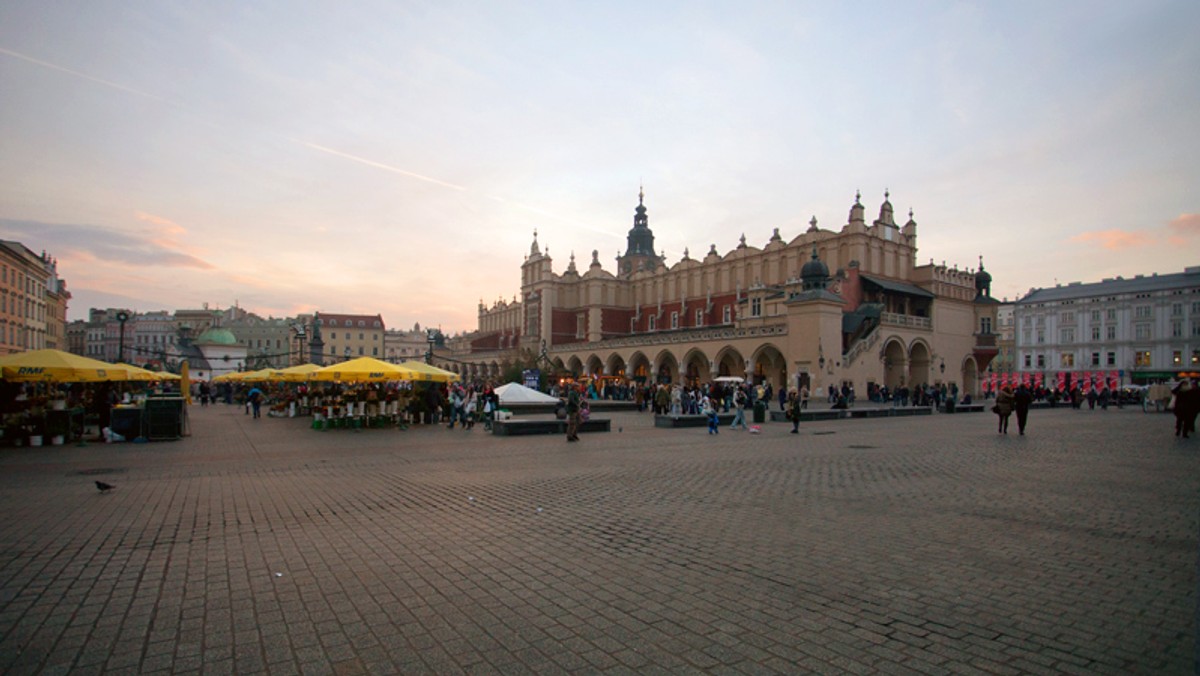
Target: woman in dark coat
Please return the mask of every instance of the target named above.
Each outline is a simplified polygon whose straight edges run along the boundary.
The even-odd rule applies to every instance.
[[[1185,379],[1180,382],[1172,391],[1175,396],[1174,410],[1176,421],[1175,437],[1189,438],[1189,434],[1195,432],[1195,420],[1197,413],[1200,409],[1200,393],[1195,384]]]
[[[998,416],[999,420],[998,425],[998,433],[1007,434],[1008,424],[1009,420],[1014,408],[1015,400],[1011,384],[1006,386],[998,393],[993,410]]]
[[[1020,435],[1024,435],[1029,411],[1033,399],[1032,394],[1028,387],[1023,384],[1018,387],[1017,392],[1013,395],[1014,401],[1014,408],[1016,413],[1018,426]]]

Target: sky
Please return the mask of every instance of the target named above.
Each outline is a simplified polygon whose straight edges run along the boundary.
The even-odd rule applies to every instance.
[[[72,295],[69,319],[85,318],[89,307],[127,307],[140,311],[237,305],[267,317],[309,312],[382,314],[389,327],[439,326],[448,333],[477,329],[478,304],[514,298],[534,233],[561,273],[573,253],[583,269],[595,251],[609,272],[624,244],[642,186],[651,228],[668,262],[736,248],[740,235],[761,248],[778,227],[786,242],[804,231],[813,216],[825,230],[844,226],[857,189],[872,221],[887,189],[901,223],[911,207],[919,227],[917,260],[974,269],[982,255],[997,297],[1017,298],[1036,287],[1122,275],[1177,272],[1200,263],[1200,8],[1195,0],[1119,2],[518,2],[225,2],[8,0],[0,5],[0,236],[53,255]]]

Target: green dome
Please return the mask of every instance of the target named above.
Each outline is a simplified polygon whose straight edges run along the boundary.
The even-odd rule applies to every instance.
[[[233,333],[227,329],[214,327],[207,330],[200,335],[195,341],[197,343],[218,344],[225,345],[237,345],[237,340]]]

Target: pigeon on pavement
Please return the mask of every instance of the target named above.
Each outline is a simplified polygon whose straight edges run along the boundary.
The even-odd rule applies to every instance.
[[[114,488],[114,486],[98,480],[94,483],[101,493],[104,493]]]

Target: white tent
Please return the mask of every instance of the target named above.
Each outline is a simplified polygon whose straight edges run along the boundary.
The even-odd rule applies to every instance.
[[[496,387],[495,391],[501,404],[534,403],[557,403],[559,399],[524,386],[515,382]]]

